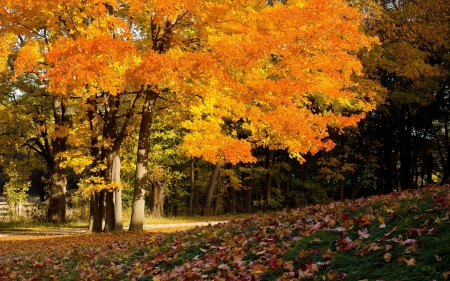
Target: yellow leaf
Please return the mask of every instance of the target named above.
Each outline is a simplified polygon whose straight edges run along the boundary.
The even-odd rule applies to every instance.
[[[407,266],[411,266],[415,265],[415,258],[411,258],[410,260],[405,259],[405,261],[407,265]]]
[[[385,223],[385,219],[382,217],[380,216],[377,218],[380,223],[383,224]]]
[[[391,260],[392,255],[390,253],[386,253],[384,256],[385,261],[388,262]]]
[[[331,271],[327,273],[327,277],[331,280],[337,277],[338,277],[339,274],[337,273],[339,272]]]

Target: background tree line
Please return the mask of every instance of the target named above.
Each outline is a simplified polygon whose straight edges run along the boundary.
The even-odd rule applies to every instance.
[[[3,191],[13,200],[22,200],[29,187],[49,202],[47,219],[54,222],[65,221],[66,190],[81,191],[90,205],[90,230],[94,231],[122,229],[122,203],[133,208],[131,228],[140,230],[145,209],[153,216],[200,215],[262,211],[391,192],[395,190],[419,187],[431,183],[445,184],[450,174],[449,113],[449,88],[450,8],[446,0],[408,1],[350,1],[351,9],[337,1],[324,5],[319,1],[306,1],[307,10],[295,1],[253,4],[253,15],[243,6],[204,1],[166,3],[131,1],[129,5],[119,1],[93,2],[89,7],[75,1],[71,5],[36,3],[31,8],[21,1],[5,4],[1,9],[2,44],[1,125]],[[249,28],[256,21],[264,22],[266,27]],[[274,15],[283,15],[284,22],[273,21]],[[220,23],[224,15],[233,25]],[[379,38],[377,44],[372,44],[371,37]],[[363,75],[358,75],[360,61]],[[286,42],[291,50],[278,42]]]

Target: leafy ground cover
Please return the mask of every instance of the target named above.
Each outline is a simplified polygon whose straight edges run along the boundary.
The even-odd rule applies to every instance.
[[[151,232],[131,233],[126,232],[58,237],[35,237],[33,241],[22,237],[0,241],[0,280],[224,280],[386,280],[447,280],[450,275],[450,197],[449,186],[431,186],[420,190],[409,190],[353,201],[338,202],[260,215],[253,215],[244,219],[234,220],[229,223],[168,233]]]

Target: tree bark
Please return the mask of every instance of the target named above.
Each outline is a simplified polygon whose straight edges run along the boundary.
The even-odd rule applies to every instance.
[[[153,181],[152,184],[152,190],[151,194],[152,196],[151,201],[152,201],[150,213],[151,213],[152,217],[156,218],[160,218],[163,217],[164,213],[164,199],[165,201],[164,195],[166,183],[165,181]]]
[[[433,182],[432,178],[433,164],[433,156],[431,152],[427,154],[427,169],[426,167],[427,173],[427,184],[432,184]]]
[[[450,147],[449,134],[449,130],[447,124],[444,124],[444,134],[445,132],[444,139],[444,143],[443,145],[447,152],[445,156],[444,155],[444,151],[439,144],[438,149],[441,164],[443,173],[442,178],[439,185],[443,186],[448,180],[450,173]],[[437,137],[436,135],[436,139],[438,139]]]
[[[236,212],[235,207],[234,188],[231,183],[231,181],[230,176],[227,176],[226,180],[227,184],[226,189],[226,198],[224,206],[224,213],[234,213]],[[233,166],[231,163],[227,163],[226,165],[226,169],[229,170],[230,170],[234,167]]]
[[[272,188],[272,173],[271,171],[273,163],[273,159],[274,151],[268,148],[266,148],[266,170],[267,168],[266,175],[266,185],[265,189],[266,193],[265,199],[266,199],[265,205],[270,207]]]
[[[117,188],[112,191],[113,195],[113,200],[114,206],[113,210],[114,214],[114,226],[111,230],[118,231],[123,231],[122,203],[122,188]],[[121,184],[120,171],[120,167],[121,163],[119,150],[117,148],[113,150],[110,156],[112,159],[111,181],[116,183]]]
[[[90,213],[89,222],[88,233],[100,232],[102,229],[102,220],[100,216],[99,201],[99,194],[98,192],[94,192],[91,196],[90,201]]]
[[[360,142],[358,136],[355,141],[354,155],[353,158],[354,170],[352,173],[352,199],[357,199],[359,194],[360,187],[358,179],[359,175],[358,171],[359,167],[359,163],[357,155],[359,154],[359,144]]]
[[[195,196],[197,191],[196,184],[196,180],[198,171],[197,170],[197,164],[195,159],[193,158],[191,158],[190,163],[191,172],[190,179],[190,189],[189,208],[189,215],[192,216],[194,215],[194,204]]]
[[[53,172],[52,178],[52,182],[50,190],[50,194],[48,210],[48,221],[54,223],[61,223],[65,222],[66,214],[66,197],[65,197],[67,182],[67,175],[63,169],[56,169],[56,172]]]
[[[284,207],[287,208],[291,206],[291,201],[290,197],[291,191],[291,187],[292,179],[291,168],[290,168],[285,171],[286,178],[286,182],[284,184]],[[285,156],[285,163],[289,165],[289,167],[293,167],[291,165],[291,157],[290,159],[289,154],[286,150],[284,154]]]
[[[65,222],[66,218],[66,200],[65,196],[67,185],[67,168],[60,168],[61,159],[58,158],[60,153],[67,151],[67,136],[56,136],[52,143],[52,158],[53,162],[50,167],[52,171],[51,183],[49,202],[47,217],[48,222],[57,223]],[[71,107],[64,104],[64,102],[58,98],[53,99],[53,113],[55,121],[55,125],[60,126],[71,126],[73,111]],[[55,131],[60,130],[56,126]]]
[[[400,185],[403,190],[411,188],[412,183],[411,172],[411,139],[412,125],[411,114],[406,110],[406,106],[402,106],[401,112],[402,122],[400,130],[400,143],[401,147],[400,156]]]
[[[143,224],[145,208],[145,188],[147,184],[147,177],[148,169],[147,165],[150,146],[150,131],[153,119],[153,115],[156,99],[159,94],[153,91],[149,91],[145,93],[145,98],[142,110],[142,117],[140,126],[136,164],[135,182],[132,207],[132,212],[129,231],[138,231],[143,230]]]
[[[210,178],[207,190],[207,194],[206,198],[203,212],[205,216],[209,216],[212,215],[212,202],[214,191],[217,181],[221,166],[222,165],[218,162],[217,162],[214,167]]]
[[[108,191],[110,190],[104,192],[106,192],[106,203],[105,226],[103,230],[106,231],[113,231],[115,226],[114,208],[114,195],[113,191]]]

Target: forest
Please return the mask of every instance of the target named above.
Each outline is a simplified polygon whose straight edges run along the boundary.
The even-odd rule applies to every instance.
[[[67,221],[66,207],[88,208],[89,231],[93,232],[123,230],[123,209],[131,211],[130,230],[142,230],[144,216],[165,216],[255,213],[378,195],[435,184],[443,185],[450,180],[450,85],[449,81],[450,45],[450,2],[446,0],[331,0],[323,1],[301,0],[189,0],[127,0],[68,0],[48,1],[4,0],[0,6],[0,192],[12,207],[33,194],[46,203],[45,220],[56,224]]]

